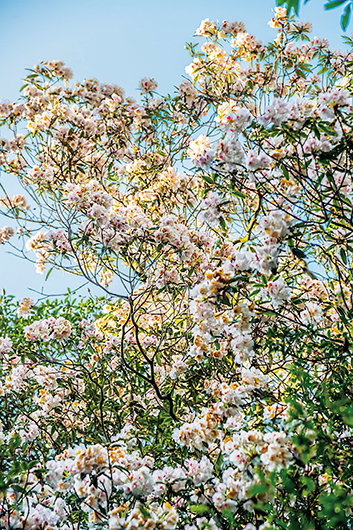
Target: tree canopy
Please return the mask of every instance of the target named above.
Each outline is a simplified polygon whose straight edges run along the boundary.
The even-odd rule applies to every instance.
[[[140,81],[140,101],[127,96],[120,87],[93,79],[72,83],[73,72],[61,61],[41,62],[28,73],[17,102],[1,102],[0,115],[4,137],[0,141],[0,167],[22,186],[22,193],[14,195],[2,184],[1,212],[9,221],[0,231],[0,240],[34,261],[37,272],[48,275],[53,267],[73,273],[101,289],[102,297],[82,299],[70,292],[62,299],[35,303],[27,297],[19,302],[4,294],[0,300],[0,527],[6,530],[156,529],[185,530],[345,529],[353,527],[352,259],[353,241],[352,178],[353,134],[351,52],[331,51],[325,39],[310,38],[310,24],[299,22],[278,6],[270,25],[278,31],[272,43],[262,44],[239,22],[203,20],[196,32],[198,43],[188,43],[192,61],[174,95],[161,96],[154,78]]]

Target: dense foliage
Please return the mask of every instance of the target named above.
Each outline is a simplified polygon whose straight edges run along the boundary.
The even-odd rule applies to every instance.
[[[14,196],[2,185],[1,209],[11,225],[0,229],[0,242],[17,245],[26,257],[35,256],[37,272],[48,274],[53,267],[74,273],[102,289],[102,299],[81,300],[70,294],[62,300],[39,303],[2,296],[0,325],[1,527],[7,530],[156,529],[214,530],[219,529],[346,529],[352,526],[353,491],[352,255],[353,245],[352,173],[353,135],[351,52],[330,52],[326,40],[309,39],[310,26],[287,18],[285,10],[278,7],[270,24],[278,30],[274,42],[264,45],[247,32],[241,23],[203,21],[195,35],[206,40],[201,46],[189,44],[192,60],[175,96],[159,96],[154,79],[141,80],[141,102],[125,96],[122,88],[92,80],[71,84],[72,71],[59,61],[38,64],[26,78],[19,102],[0,104],[1,124],[8,129],[0,143],[0,166],[23,186],[23,193]],[[10,223],[17,222],[17,236]]]

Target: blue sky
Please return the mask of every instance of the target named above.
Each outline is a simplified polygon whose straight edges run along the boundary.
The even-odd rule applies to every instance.
[[[0,0],[0,48],[2,52],[0,74],[0,99],[16,100],[26,69],[43,60],[59,59],[64,61],[74,70],[74,78],[79,80],[95,77],[104,82],[113,82],[123,87],[129,95],[137,95],[136,88],[139,80],[146,75],[158,80],[160,93],[171,92],[180,81],[185,67],[190,61],[188,53],[184,48],[185,42],[191,42],[193,33],[203,18],[236,20],[244,22],[248,31],[264,42],[275,37],[275,31],[266,24],[271,18],[275,0],[157,0],[62,0],[58,2],[47,0]],[[48,295],[62,293],[81,284],[76,279],[54,271],[46,283],[43,276],[35,274],[34,265],[8,254],[9,247],[3,244],[0,248],[0,288],[5,288],[6,292],[21,297],[30,296],[35,299],[39,296],[27,288],[31,288]],[[341,9],[325,12],[323,8],[324,0],[311,0],[301,8],[300,19],[313,22],[313,35],[328,38],[333,48],[342,48],[340,22]],[[348,28],[347,35],[353,30],[353,24]],[[7,224],[1,220],[0,226]]]

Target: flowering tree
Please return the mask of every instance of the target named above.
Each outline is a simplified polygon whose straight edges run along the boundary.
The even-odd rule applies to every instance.
[[[141,80],[141,102],[125,96],[121,88],[91,80],[70,85],[71,71],[62,62],[41,63],[26,77],[19,102],[0,104],[1,120],[10,133],[1,140],[0,160],[3,171],[18,177],[24,194],[13,196],[2,186],[2,214],[17,222],[18,249],[26,256],[35,256],[37,272],[48,274],[53,267],[77,274],[101,289],[103,298],[84,301],[71,298],[36,305],[26,298],[16,307],[12,297],[1,298],[1,437],[0,454],[1,528],[38,530],[121,529],[346,529],[352,526],[353,411],[352,374],[352,168],[351,52],[331,52],[326,41],[308,37],[310,26],[287,18],[285,10],[278,7],[271,25],[279,31],[274,42],[264,45],[246,32],[242,23],[203,21],[196,35],[206,40],[201,46],[189,44],[192,60],[175,96],[159,97],[154,79]],[[2,227],[1,242],[14,241],[14,228]]]

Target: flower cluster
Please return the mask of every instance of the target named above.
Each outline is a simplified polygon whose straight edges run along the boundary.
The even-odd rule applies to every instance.
[[[27,340],[30,341],[42,340],[46,342],[52,340],[56,340],[61,341],[69,337],[71,333],[71,327],[70,322],[66,319],[62,317],[57,318],[49,317],[51,318],[41,321],[35,321],[29,325],[24,328],[24,332]]]

